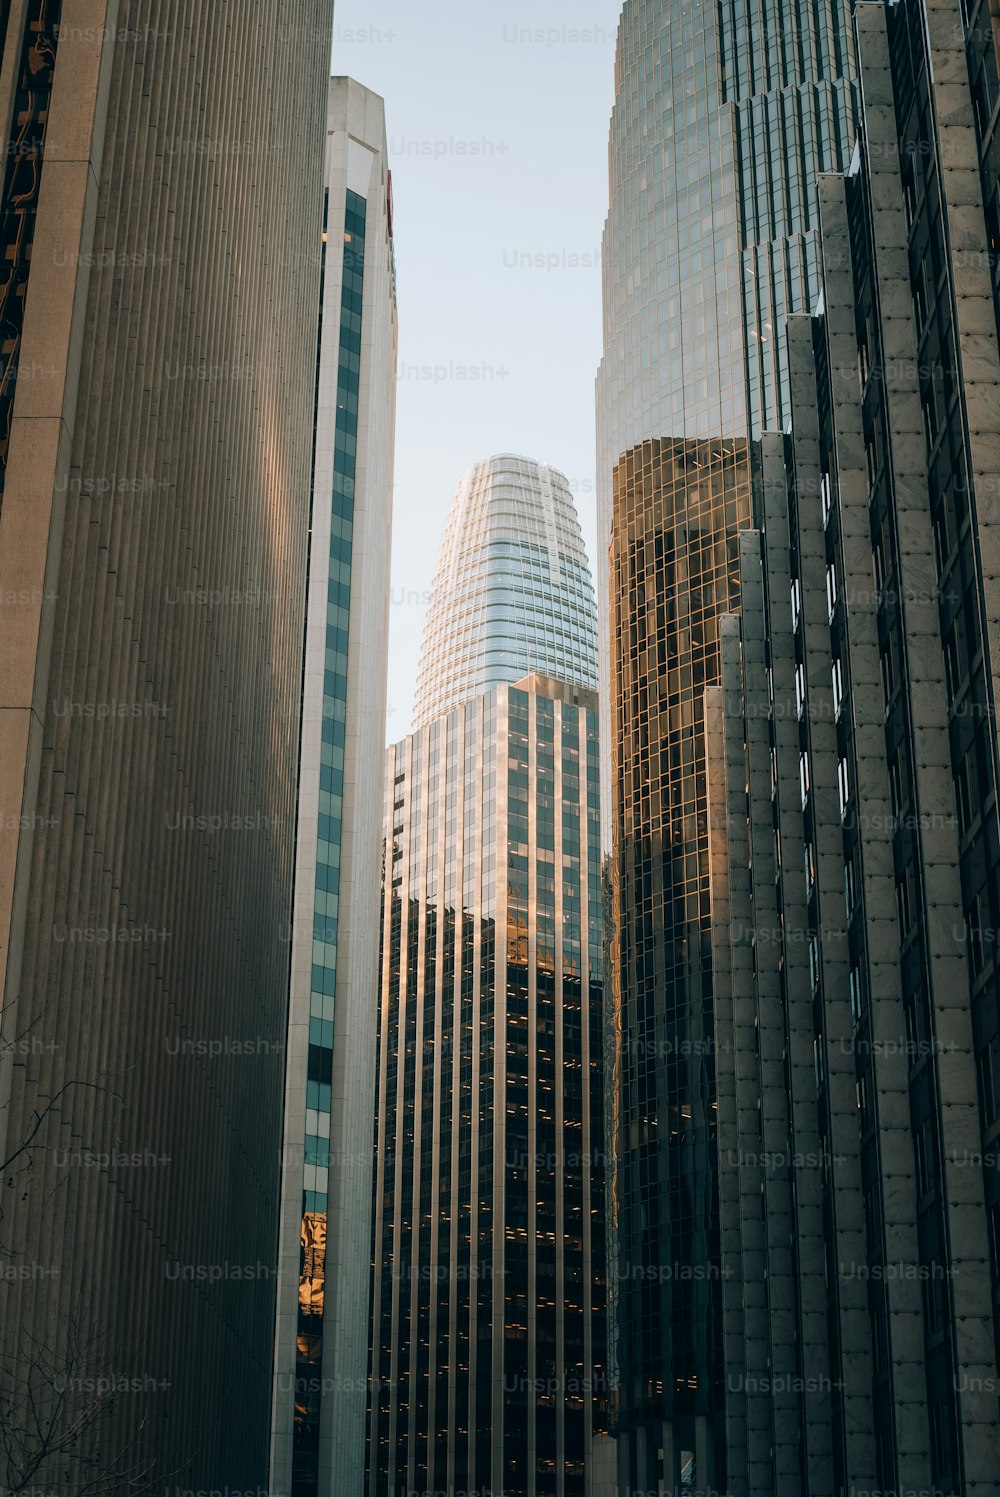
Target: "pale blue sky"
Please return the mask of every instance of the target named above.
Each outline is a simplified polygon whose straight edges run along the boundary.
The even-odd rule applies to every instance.
[[[520,452],[561,467],[572,483],[594,565],[594,380],[601,350],[600,242],[607,203],[607,149],[619,0],[517,0],[509,6],[460,0],[337,0],[333,73],[348,74],[385,97],[394,194],[400,328],[400,353],[388,735],[394,741],[408,732],[425,603],[452,493],[463,470],[499,450]]]

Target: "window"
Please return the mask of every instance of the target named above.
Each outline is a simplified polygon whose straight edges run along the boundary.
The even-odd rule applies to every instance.
[[[795,675],[796,717],[801,718],[806,698],[806,692],[805,669],[804,664],[800,663],[796,666]]]
[[[912,865],[908,864],[896,885],[897,913],[901,937],[905,939],[912,927],[915,913]]]
[[[958,697],[967,674],[964,632],[964,621],[960,613],[944,638],[944,655],[949,696],[952,704]]]
[[[869,1254],[876,1252],[881,1242],[881,1216],[879,1200],[877,1194],[877,1187],[874,1185],[864,1192],[864,1210]]]
[[[986,948],[981,895],[975,895],[970,903],[967,922],[970,958],[974,976],[978,977],[983,970],[986,959]]]
[[[886,586],[889,572],[885,551],[884,531],[880,530],[873,546],[873,567],[876,593],[879,600]]]
[[[947,495],[940,503],[934,516],[933,525],[936,561],[939,577],[943,575],[951,555],[952,543],[952,537],[950,532],[949,511]],[[960,476],[958,482],[962,481]]]
[[[947,1404],[941,1401],[931,1404],[930,1409],[932,1459],[935,1471],[939,1473],[950,1472],[952,1464],[951,1418]]]
[[[994,1126],[1000,1116],[1000,1035],[995,1035],[980,1054],[977,1061],[984,1128],[988,1130]]]
[[[970,779],[970,767],[969,756],[965,755],[961,761],[956,774],[956,799],[961,835],[965,835],[972,823],[973,815],[973,803]]]
[[[939,415],[935,382],[931,379],[924,384],[921,394],[921,401],[926,441],[929,450],[934,446],[937,436],[939,425]]]
[[[847,919],[850,920],[857,900],[858,886],[857,871],[855,858],[853,855],[850,860],[845,863],[845,904]]]
[[[900,756],[898,750],[889,761],[888,768],[891,810],[894,819],[899,818],[904,802]]]
[[[802,806],[804,810],[808,800],[811,784],[809,758],[807,751],[800,751],[800,786]]]
[[[844,700],[844,681],[843,662],[841,657],[837,657],[833,662],[832,671],[832,689],[834,714],[835,718],[839,718]]]
[[[916,193],[912,158],[903,157],[905,164],[903,170],[902,181],[904,200],[904,205],[908,227],[912,227],[916,212]]]
[[[990,1240],[993,1264],[994,1281],[1000,1280],[1000,1198],[990,1208],[989,1218]]]
[[[809,939],[808,952],[810,979],[811,986],[814,990],[818,987],[820,975],[819,944],[816,936],[812,934]]]
[[[918,1200],[931,1193],[934,1188],[936,1174],[934,1162],[934,1148],[930,1122],[925,1122],[917,1128],[914,1138],[914,1151]]]
[[[928,1031],[926,1013],[926,997],[924,989],[921,984],[911,993],[904,995],[904,1016],[906,1028],[906,1038],[911,1068],[919,1063],[928,1052]]]
[[[873,493],[875,488],[880,466],[880,455],[877,432],[874,427],[865,434],[865,446],[866,462],[869,490],[869,496]]]
[[[885,711],[888,712],[896,687],[896,678],[894,648],[894,643],[892,637],[887,640],[885,648],[880,655],[880,665]]]
[[[927,300],[924,264],[923,260],[917,260],[911,274],[911,279],[918,338],[923,332],[927,322]]]

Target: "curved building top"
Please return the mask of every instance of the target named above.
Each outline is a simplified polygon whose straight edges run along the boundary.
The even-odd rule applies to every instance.
[[[474,466],[462,478],[454,496],[435,575],[419,664],[414,715],[416,729],[497,684],[512,684],[535,672],[595,690],[598,676],[596,598],[578,516],[567,478],[554,468],[519,455],[500,454]]]
[[[686,4],[676,0],[625,0],[616,54],[616,95],[609,146],[611,200],[604,241],[604,358],[600,377],[601,487],[609,494],[612,469],[622,455],[648,439],[752,438],[783,427],[789,409],[783,323],[788,314],[812,311],[819,291],[817,179],[821,173],[847,170],[855,138],[856,90],[850,0],[782,0],[782,4]],[[606,542],[606,514],[599,543]]]

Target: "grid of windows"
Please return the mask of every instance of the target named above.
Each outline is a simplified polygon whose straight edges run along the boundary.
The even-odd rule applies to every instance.
[[[756,438],[784,424],[790,407],[783,323],[789,314],[811,310],[819,291],[817,174],[848,166],[856,107],[850,5],[838,0],[686,7],[673,0],[635,0],[622,11],[610,149],[611,200],[604,252],[605,343],[598,387],[600,584],[610,606],[601,644],[612,755],[608,828],[614,848],[612,981],[619,1044],[617,1345],[618,1425],[629,1481],[637,1489],[726,1486],[726,1459],[717,1266],[718,1238],[712,995],[702,707],[704,689],[718,679],[718,618],[739,605],[737,534],[751,523]]]
[[[502,686],[457,708],[389,750],[382,988],[379,1021],[374,1307],[369,1459],[369,1497],[390,1497],[400,1491],[503,1491],[511,1497],[587,1497],[591,1439],[606,1430],[606,1277],[604,1252],[603,995],[601,965],[598,731],[593,697],[577,706],[579,691],[529,677],[520,688]]]
[[[363,197],[348,190],[345,221],[330,549],[313,941],[306,1110],[306,1154],[302,1220],[292,1497],[314,1497],[318,1483],[328,1189],[330,1164],[334,1002],[337,979],[337,953],[347,705],[347,657],[351,593],[351,574],[367,205]]]
[[[621,1030],[618,1186],[618,1345],[622,1403],[631,1419],[673,1418],[691,1454],[696,1448],[694,1419],[717,1407],[722,1395],[719,1280],[706,1269],[718,1235],[717,1208],[700,1172],[707,1149],[716,1147],[704,770],[701,761],[703,688],[719,676],[718,619],[738,604],[738,529],[750,521],[750,455],[747,442],[650,442],[626,456],[617,472],[612,540],[612,749],[616,855],[613,861],[613,926],[619,938],[611,975]],[[680,1267],[664,1275],[663,1262]],[[699,1262],[699,1273],[680,1271]]]
[[[452,505],[434,581],[418,675],[414,720],[419,728],[457,704],[501,682],[511,682],[533,671],[596,688],[596,600],[576,510],[567,479],[558,471],[520,456],[500,455],[478,465],[462,478]]]

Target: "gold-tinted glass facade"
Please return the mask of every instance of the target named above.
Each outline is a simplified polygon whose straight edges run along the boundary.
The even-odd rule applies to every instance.
[[[649,441],[627,455],[616,469],[611,564],[613,690],[611,720],[614,809],[612,1003],[620,1042],[617,1051],[619,1206],[616,1274],[618,1350],[621,1408],[653,1423],[665,1416],[681,1422],[680,1452],[695,1455],[695,1417],[708,1418],[721,1400],[721,1325],[718,1311],[717,1214],[708,1157],[716,1142],[714,1056],[702,701],[704,689],[719,673],[718,620],[739,603],[738,531],[751,517],[751,451],[745,439],[683,442]]]

